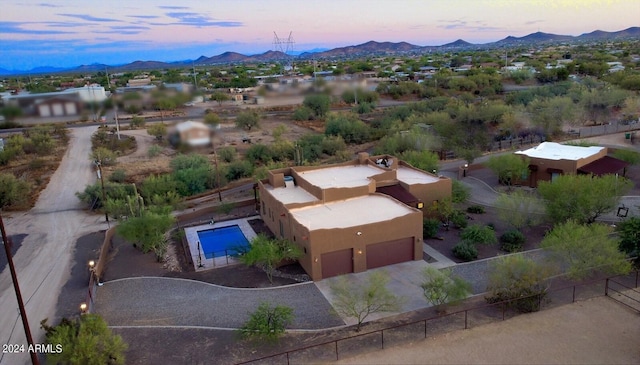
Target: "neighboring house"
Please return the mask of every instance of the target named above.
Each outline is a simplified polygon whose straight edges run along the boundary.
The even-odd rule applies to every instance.
[[[620,174],[624,176],[626,172],[627,163],[621,160],[607,156],[607,147],[602,147],[592,146],[588,147],[565,145],[553,142],[544,142],[537,146],[523,151],[516,151],[515,154],[529,157],[530,160],[528,182],[529,186],[533,187],[537,187],[539,181],[552,181],[557,177],[563,174],[590,174],[598,176],[608,174]]]
[[[41,117],[52,117],[73,116],[78,115],[82,108],[82,104],[76,95],[61,95],[59,96],[46,98],[41,100],[36,100],[34,104],[36,110],[36,114]]]
[[[211,143],[211,130],[208,126],[203,123],[194,121],[187,121],[177,124],[175,127],[178,134],[181,142],[189,145],[194,147],[203,146],[209,146]]]
[[[403,262],[423,259],[422,224],[424,211],[438,201],[451,196],[452,181],[448,178],[434,175],[415,168],[391,156],[379,156],[371,157],[366,153],[360,153],[357,159],[343,163],[324,166],[299,166],[269,171],[267,179],[258,182],[260,202],[259,210],[264,222],[277,237],[285,238],[301,247],[303,252],[299,262],[313,280],[351,273]]]

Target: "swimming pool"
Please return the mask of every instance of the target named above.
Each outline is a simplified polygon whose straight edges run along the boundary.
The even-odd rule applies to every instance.
[[[238,253],[237,248],[249,246],[249,242],[238,225],[230,225],[232,226],[221,227],[197,232],[202,252],[207,259],[232,255]]]

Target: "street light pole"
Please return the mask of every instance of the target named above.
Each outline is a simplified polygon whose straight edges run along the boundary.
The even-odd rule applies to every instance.
[[[99,176],[101,182],[102,200],[102,204],[105,211],[105,219],[108,224],[109,229],[110,227],[108,213],[106,207],[106,195],[105,191],[104,182],[101,166],[101,162],[98,160],[96,160],[95,163],[97,165],[98,169],[98,178]]]
[[[10,242],[6,234],[3,221],[0,214],[0,230],[5,251],[7,257],[7,261],[9,266],[14,288],[16,293],[20,315],[22,320],[27,342],[30,348],[30,350],[35,348],[28,321],[26,311],[18,283],[17,276],[10,247]],[[32,364],[37,365],[39,364],[39,360],[35,351],[29,351]]]

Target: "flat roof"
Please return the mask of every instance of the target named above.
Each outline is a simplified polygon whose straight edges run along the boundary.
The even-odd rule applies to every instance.
[[[605,147],[592,146],[588,147],[565,145],[553,142],[543,142],[537,146],[523,151],[518,151],[514,153],[524,155],[533,158],[541,158],[551,160],[572,160],[577,161],[577,160],[589,157],[601,151]]]
[[[440,178],[431,174],[421,171],[413,169],[400,165],[398,167],[396,176],[398,180],[407,184],[425,184],[434,183],[440,180]]]
[[[348,165],[346,166],[338,166],[325,168],[321,168],[307,171],[297,171],[300,176],[313,185],[323,189],[332,188],[347,188],[351,187],[364,186],[369,183],[369,177],[379,174],[386,171],[382,169],[368,165]]]
[[[304,189],[298,186],[283,187],[275,188],[269,184],[265,184],[264,187],[270,192],[273,197],[279,201],[284,204],[297,203],[303,203],[317,201],[318,199],[314,196]]]
[[[407,215],[415,212],[415,210],[410,208],[406,205],[384,195],[368,195],[360,197],[324,204],[320,204],[301,208],[291,209],[290,214],[301,224],[305,226],[310,230],[341,228],[345,228],[363,225],[372,223],[385,222],[391,219]]]

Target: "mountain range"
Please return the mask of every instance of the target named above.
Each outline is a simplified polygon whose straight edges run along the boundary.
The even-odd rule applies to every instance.
[[[0,75],[38,74],[70,72],[94,72],[103,71],[106,67],[112,72],[122,72],[142,70],[162,69],[179,67],[242,63],[269,62],[283,60],[290,58],[305,60],[312,59],[344,59],[362,56],[405,54],[417,54],[431,52],[459,50],[489,49],[540,44],[561,43],[579,43],[599,41],[609,41],[625,39],[640,39],[640,27],[631,27],[620,31],[610,32],[598,30],[577,36],[561,35],[539,32],[520,37],[509,36],[496,42],[481,44],[473,44],[460,39],[453,42],[438,46],[419,46],[404,42],[381,42],[371,41],[357,45],[336,48],[328,50],[315,50],[301,53],[297,56],[287,55],[278,51],[268,51],[262,54],[250,55],[245,55],[235,52],[227,52],[211,57],[202,56],[194,60],[190,60],[171,62],[147,61],[136,61],[128,64],[120,65],[93,64],[69,68],[41,67],[26,71],[0,69]]]

